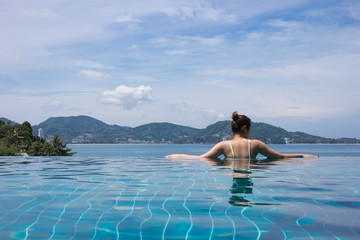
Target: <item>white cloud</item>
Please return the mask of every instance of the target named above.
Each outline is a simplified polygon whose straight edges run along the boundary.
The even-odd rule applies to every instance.
[[[138,23],[142,22],[142,20],[133,18],[131,15],[124,15],[116,18],[116,22],[121,23]]]
[[[65,104],[60,101],[56,100],[57,101],[53,101],[49,102],[42,106],[43,109],[47,111],[56,111],[63,110],[66,106]]]
[[[350,16],[355,19],[358,20],[360,19],[360,3],[355,3],[357,4],[353,4],[348,7],[347,10]]]
[[[198,20],[203,21],[216,22],[233,23],[236,19],[236,15],[228,12],[224,9],[218,7],[214,7],[209,1],[205,0],[206,1],[175,1],[170,4],[157,2],[156,5],[159,3],[158,8],[152,8],[155,10],[168,16],[177,18],[182,21],[190,20],[194,21]]]
[[[114,90],[108,90],[103,92],[102,94],[103,98],[102,99],[103,103],[107,103],[121,106],[128,110],[130,110],[137,106],[147,102],[150,102],[152,99],[152,89],[150,86],[146,85],[142,85],[138,87],[129,87],[124,85],[120,85]]]
[[[163,46],[180,47],[178,48],[185,47],[190,47],[192,46],[197,48],[195,49],[199,49],[199,47],[208,46],[217,46],[221,44],[225,41],[225,37],[221,35],[217,35],[212,37],[190,36],[184,35],[182,36],[164,36],[154,39],[153,38],[153,42],[161,45]]]
[[[236,21],[236,15],[227,13],[223,10],[220,10],[212,8],[208,8],[206,9],[202,9],[199,14],[200,15],[202,19],[209,21],[218,21],[226,23],[232,23]]]
[[[259,41],[265,39],[265,33],[261,31],[254,31],[252,32],[251,32],[244,34],[244,36],[238,44],[242,45],[243,44],[247,41],[249,42],[250,40],[250,42]]]
[[[185,55],[188,53],[184,50],[170,50],[165,52],[167,53],[165,54],[174,55]]]
[[[224,37],[220,35],[216,35],[218,36],[211,37],[205,38],[207,37],[188,36],[184,36],[180,38],[186,41],[192,42],[196,42],[202,44],[209,45],[213,46],[218,45],[224,41]]]
[[[210,117],[214,119],[216,119],[216,121],[220,120],[225,118],[225,114],[222,112],[220,112],[214,109],[206,109],[202,111],[207,114]]]
[[[100,81],[105,79],[110,78],[110,74],[107,74],[93,70],[82,70],[77,74],[80,76],[82,76],[93,80],[97,80]]]
[[[302,23],[294,21],[286,21],[279,19],[274,20],[268,21],[268,25],[272,26],[273,27],[283,28],[288,29],[297,29],[302,28]]]
[[[162,121],[166,121],[179,124],[184,125],[201,128],[205,127],[220,120],[229,119],[229,112],[223,109],[217,110],[214,108],[208,108],[208,106],[204,106],[198,105],[199,101],[180,102],[175,99],[171,99],[175,102],[168,102],[172,100],[170,100],[162,105],[159,112],[157,112],[157,115],[161,116]],[[183,118],[178,116],[187,116]],[[167,114],[170,112],[175,114]]]
[[[216,120],[223,112],[228,116],[234,109],[257,116],[274,116],[327,117],[345,112],[359,112],[359,69],[356,65],[359,61],[359,0],[315,3],[307,0],[277,1],[271,0],[250,1],[186,0],[152,0],[92,2],[84,1],[37,1],[7,1],[2,6],[0,44],[0,73],[6,74],[0,84],[3,94],[12,93],[11,98],[1,97],[9,106],[3,113],[28,117],[51,116],[56,108],[61,108],[61,114],[73,114],[67,106],[76,106],[84,115],[94,111],[101,119],[107,115],[111,122],[119,116],[125,125],[130,124],[169,120],[190,125],[204,126]],[[137,86],[156,83],[156,104],[146,104],[148,119],[137,118],[142,108],[133,107],[151,100],[151,90],[147,91],[150,97],[134,96],[137,88],[129,88],[125,86]],[[106,80],[110,83],[109,79],[122,79],[123,89],[105,87],[103,82],[94,80]],[[172,106],[160,110],[161,103],[186,102],[187,113],[183,108],[176,109]],[[76,76],[92,82],[84,85],[84,81],[71,81],[75,71]],[[179,111],[183,117],[169,117],[174,110]],[[120,105],[114,112],[114,106],[104,106],[104,103]],[[35,103],[30,108],[21,109],[29,102]],[[237,101],[230,101],[228,96],[236,96]],[[49,110],[40,109],[46,102]],[[26,90],[28,94],[26,99],[21,92]],[[56,93],[47,91],[56,88]],[[62,102],[51,102],[55,99]]]

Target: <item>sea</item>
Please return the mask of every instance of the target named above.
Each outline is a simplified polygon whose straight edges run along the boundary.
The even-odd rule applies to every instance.
[[[0,157],[0,239],[263,239],[360,239],[360,145],[342,145],[298,144],[270,145],[271,148],[283,153],[307,153],[320,156],[319,158],[305,159],[268,160],[261,156],[254,160],[242,159],[237,160],[219,159],[168,159],[163,156],[174,153],[201,154],[209,150],[214,145],[202,144],[178,145],[174,144],[90,144],[88,145],[68,145],[76,154],[70,157]]]

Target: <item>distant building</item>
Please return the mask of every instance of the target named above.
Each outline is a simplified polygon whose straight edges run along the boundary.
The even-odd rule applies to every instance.
[[[38,137],[43,138],[44,138],[44,133],[42,128],[39,128],[38,131]]]

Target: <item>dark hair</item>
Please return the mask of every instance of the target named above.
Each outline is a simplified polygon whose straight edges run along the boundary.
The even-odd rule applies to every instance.
[[[239,114],[235,111],[232,115],[232,121],[231,125],[232,131],[235,135],[235,133],[240,133],[243,126],[246,126],[249,130],[251,126],[251,119],[244,115],[237,115]]]

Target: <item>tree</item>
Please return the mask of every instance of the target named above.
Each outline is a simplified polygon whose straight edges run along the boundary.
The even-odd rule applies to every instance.
[[[69,152],[72,150],[66,147],[66,143],[65,145],[62,140],[59,136],[56,136],[50,141],[50,145],[51,143],[53,149],[52,149],[55,155],[62,156],[70,156],[74,154]]]
[[[0,121],[0,155],[4,156],[17,155],[23,153],[27,153],[31,156],[70,156],[74,154],[66,146],[67,145],[63,143],[62,139],[57,136],[52,139],[49,144],[44,138],[37,137],[32,135],[32,128],[30,123],[26,121],[22,124],[11,125],[11,121],[6,125],[4,121]]]

